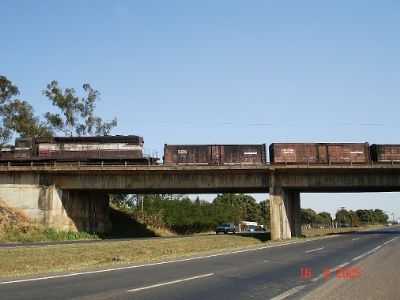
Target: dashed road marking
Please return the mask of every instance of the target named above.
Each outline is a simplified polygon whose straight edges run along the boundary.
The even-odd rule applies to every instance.
[[[317,252],[322,250],[326,248],[322,247],[321,248],[313,249],[306,251],[304,252],[308,254],[310,253]]]
[[[131,289],[126,292],[131,293],[132,293],[141,291],[155,288],[165,286],[176,284],[180,283],[194,280],[199,279],[201,279],[213,276],[215,274],[213,273],[210,273],[206,274],[198,275],[186,278],[175,280],[167,282],[160,283],[142,287],[138,288]]]
[[[294,295],[302,290],[307,286],[305,285],[300,285],[302,286],[297,286],[281,294],[277,295],[277,296],[270,299],[271,300],[282,300]]]

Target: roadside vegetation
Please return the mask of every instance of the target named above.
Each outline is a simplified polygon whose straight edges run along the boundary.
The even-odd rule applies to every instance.
[[[112,200],[112,205],[115,209],[123,212],[142,224],[146,224],[148,228],[156,232],[165,232],[169,235],[174,234],[190,234],[214,231],[216,226],[222,223],[232,223],[237,224],[241,221],[252,221],[264,225],[269,224],[269,208],[266,201],[258,202],[253,197],[243,194],[220,194],[213,201],[209,202],[198,198],[193,200],[185,196],[173,195],[147,195],[143,196],[129,195],[113,195]]]
[[[164,239],[152,239],[128,241],[103,242],[87,244],[74,244],[33,247],[25,248],[0,248],[0,277],[11,277],[53,272],[63,272],[83,269],[104,267],[105,266],[152,262],[157,261],[161,261],[202,254],[213,253],[235,249],[239,249],[265,244],[265,239],[261,239],[256,237],[247,237],[236,235],[226,235],[220,236],[210,235],[208,236],[184,237]]]

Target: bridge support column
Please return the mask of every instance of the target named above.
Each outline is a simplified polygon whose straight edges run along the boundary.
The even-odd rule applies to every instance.
[[[103,233],[111,231],[111,222],[109,216],[109,196],[106,192],[88,191],[77,191],[62,191],[62,205],[68,217],[71,226],[70,227],[78,231],[83,231]]]
[[[271,187],[270,194],[270,199],[271,239],[274,240],[281,240],[290,239],[295,236],[300,236],[301,234],[300,203],[300,192],[288,191],[283,189],[279,187]]]

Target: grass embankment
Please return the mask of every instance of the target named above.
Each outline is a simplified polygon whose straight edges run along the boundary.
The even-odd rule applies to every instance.
[[[323,228],[319,229],[315,228],[306,230],[303,230],[302,233],[306,238],[322,236],[337,234],[355,232],[363,231],[371,229],[376,229],[383,228],[386,226],[384,225],[365,225],[363,226],[356,227],[336,228]]]
[[[30,225],[25,227],[21,228],[21,226],[15,227],[11,226],[0,233],[0,243],[17,243],[40,242],[60,241],[83,240],[88,240],[99,239],[98,235],[84,232],[61,231],[50,228],[45,228],[39,225]]]
[[[11,277],[53,272],[60,272],[73,271],[85,268],[95,268],[116,265],[153,262],[154,261],[166,260],[225,250],[250,247],[264,244],[268,235],[262,235],[262,237],[245,237],[237,235],[228,235],[218,236],[201,236],[181,238],[140,240],[119,242],[108,242],[85,244],[74,244],[19,248],[6,248],[0,249],[0,277]]]
[[[0,242],[5,243],[22,242],[59,241],[85,239],[98,239],[98,236],[93,234],[67,231],[61,231],[45,227],[39,224],[33,222],[22,212],[17,209],[12,208],[8,206],[2,201],[0,201]]]

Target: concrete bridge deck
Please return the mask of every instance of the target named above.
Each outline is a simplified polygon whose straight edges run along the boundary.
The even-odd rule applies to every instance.
[[[137,193],[216,193],[226,192],[270,193],[271,221],[271,234],[273,239],[284,239],[300,234],[300,192],[363,192],[380,191],[385,192],[400,191],[400,164],[342,165],[266,165],[252,166],[242,165],[220,166],[168,165],[139,166],[135,165],[85,165],[77,163],[59,163],[51,165],[12,165],[0,166],[0,199],[12,205],[26,210],[33,209],[43,223],[51,225],[68,223],[68,228],[99,230],[106,230],[107,194],[116,192]]]

